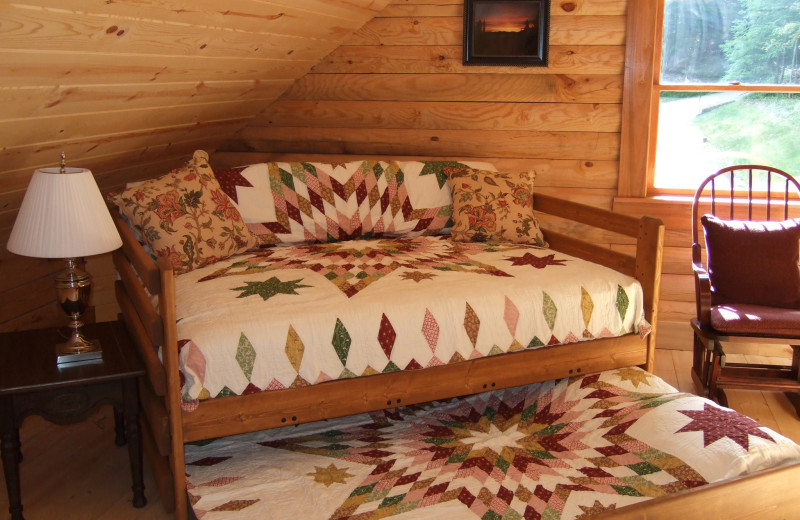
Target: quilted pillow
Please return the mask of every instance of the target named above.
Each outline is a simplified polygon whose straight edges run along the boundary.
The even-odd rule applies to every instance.
[[[332,164],[301,162],[270,162],[219,170],[215,174],[223,189],[234,202],[251,231],[258,237],[262,245],[329,242],[370,236],[376,228],[380,231],[382,226],[377,222],[363,222],[359,213],[360,206],[376,205],[380,208],[393,204],[387,187],[397,184],[397,171],[384,163],[359,161],[340,164]]]
[[[187,164],[156,179],[147,181],[131,187],[119,194],[109,196],[148,247],[153,258],[168,257],[176,273],[183,273],[218,261],[257,246],[258,242],[245,225],[239,213],[220,187],[208,162],[208,154],[199,149]]]
[[[300,162],[270,162],[220,170],[214,172],[223,189],[234,202],[251,231],[258,236],[262,245],[326,242],[382,236],[413,236],[445,232],[452,224],[451,195],[443,168],[468,164],[450,161],[387,161],[359,160],[335,164]]]
[[[453,240],[471,242],[501,241],[519,243],[526,243],[543,247],[547,246],[533,211],[533,182],[534,174],[530,172],[510,173],[500,173],[468,168],[454,168],[448,170],[453,199],[454,224],[451,233]]]
[[[727,221],[711,215],[705,215],[700,219],[704,228],[707,250],[709,276],[712,288],[712,303],[716,305],[727,303],[738,303],[787,308],[800,308],[800,271],[797,266],[800,255],[800,220],[789,220],[781,222]]]
[[[452,213],[452,193],[447,180],[449,170],[455,168],[472,168],[495,171],[494,165],[488,163],[465,161],[398,161],[398,165],[402,170],[408,204],[403,206],[405,221],[396,223],[392,234],[396,236],[413,236],[446,233],[453,226]]]

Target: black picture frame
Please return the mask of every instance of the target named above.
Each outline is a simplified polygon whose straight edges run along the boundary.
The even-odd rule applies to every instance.
[[[550,0],[464,0],[464,30],[463,65],[504,65],[527,66],[548,66]]]

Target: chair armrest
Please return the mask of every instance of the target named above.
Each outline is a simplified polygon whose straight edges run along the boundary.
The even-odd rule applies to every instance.
[[[697,318],[702,328],[710,327],[711,291],[711,287],[709,275],[705,268],[701,265],[697,263],[692,264],[695,282],[696,301],[697,309]]]

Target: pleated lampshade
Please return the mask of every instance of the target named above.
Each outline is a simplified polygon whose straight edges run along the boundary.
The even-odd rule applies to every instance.
[[[122,243],[99,189],[90,170],[81,168],[65,168],[62,174],[61,168],[42,168],[35,171],[30,181],[7,244],[7,250],[25,256],[41,258],[77,258],[105,253],[119,248]]]

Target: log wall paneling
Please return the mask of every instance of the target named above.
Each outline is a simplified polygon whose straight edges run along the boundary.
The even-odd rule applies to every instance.
[[[386,5],[388,0],[227,0],[139,0],[135,2],[111,2],[104,0],[21,0],[0,5],[0,243],[5,244],[31,175],[37,167],[56,166],[63,150],[69,165],[91,168],[103,193],[119,189],[128,182],[153,177],[180,165],[198,147],[212,152],[277,97]],[[41,261],[7,254],[4,250],[0,262],[18,272],[11,287],[0,287],[0,331],[61,323],[60,311],[53,313],[55,293],[43,287],[51,285],[52,270],[41,268]],[[113,319],[118,311],[113,296],[113,274],[107,254],[89,261],[90,272],[95,278],[94,296],[98,320]]]
[[[344,153],[379,156],[396,155],[483,157],[496,161],[527,163],[536,171],[539,185],[616,190],[625,45],[626,0],[553,1],[551,11],[551,58],[549,67],[478,67],[461,65],[463,2],[457,1],[395,0],[314,67],[219,151],[231,153]],[[601,175],[584,175],[596,165]]]

